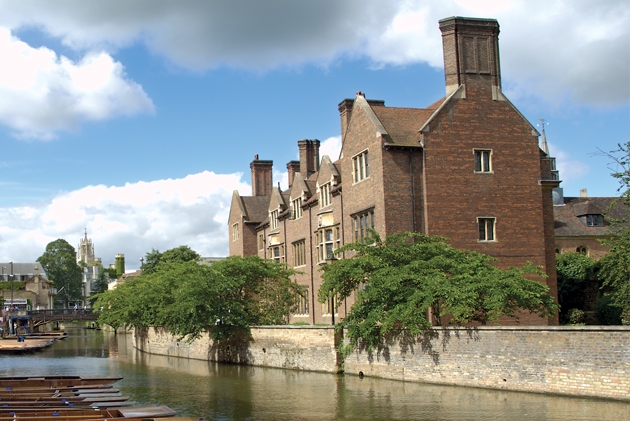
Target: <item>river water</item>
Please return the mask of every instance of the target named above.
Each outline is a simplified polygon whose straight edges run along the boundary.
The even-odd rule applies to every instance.
[[[138,404],[164,404],[177,411],[179,416],[204,417],[209,420],[419,420],[431,421],[488,420],[530,421],[571,420],[630,420],[630,403],[609,400],[587,399],[448,386],[441,386],[358,377],[267,368],[226,365],[203,361],[144,354],[133,349],[131,335],[67,327],[68,337],[39,352],[21,355],[0,355],[0,375],[99,375],[122,376],[116,387]]]

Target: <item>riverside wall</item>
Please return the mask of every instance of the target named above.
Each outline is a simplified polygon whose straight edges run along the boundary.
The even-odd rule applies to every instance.
[[[355,350],[342,361],[336,349],[343,339],[332,327],[309,326],[253,327],[251,338],[240,337],[214,344],[206,335],[193,343],[179,341],[162,329],[154,328],[135,332],[135,346],[144,352],[179,357],[250,365],[336,373],[342,368],[346,374],[371,376],[396,380],[520,391],[617,399],[630,401],[630,327],[507,327],[439,328],[418,336],[405,336],[387,340],[384,345],[370,352],[364,349]]]

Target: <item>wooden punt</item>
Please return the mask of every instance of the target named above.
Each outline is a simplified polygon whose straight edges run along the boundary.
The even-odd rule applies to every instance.
[[[0,408],[0,421],[11,420],[83,420],[122,419],[134,418],[137,419],[174,417],[176,415],[175,411],[166,406],[160,405],[149,405],[145,406],[134,406],[111,409],[62,408],[36,408],[28,407],[6,409]]]
[[[0,353],[18,353],[34,351],[42,349],[51,345],[55,342],[56,338],[46,338],[44,339],[26,339],[22,342],[18,342],[17,340],[10,340],[4,339],[0,340]]]
[[[110,385],[123,378],[116,376],[95,376],[91,377],[81,376],[56,376],[28,377],[10,376],[8,377],[0,377],[0,388],[5,388],[52,387],[68,387],[104,385]]]

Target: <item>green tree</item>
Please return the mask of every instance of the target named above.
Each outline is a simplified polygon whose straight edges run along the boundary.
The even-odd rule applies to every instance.
[[[558,284],[558,301],[560,305],[560,318],[563,323],[568,323],[569,310],[574,309],[584,310],[586,291],[590,282],[594,282],[596,278],[596,261],[592,258],[583,254],[574,252],[569,252],[556,255],[556,264]]]
[[[108,289],[109,277],[109,272],[105,271],[102,266],[97,275],[96,281],[94,283],[92,290],[92,294],[90,298],[90,301],[93,305],[96,299],[96,295],[102,293]]]
[[[609,253],[600,259],[601,267],[600,276],[603,281],[603,288],[607,288],[606,294],[610,299],[610,304],[621,309],[621,318],[623,323],[630,324],[630,219],[627,212],[625,217],[611,220],[613,228],[610,238],[601,242],[609,248]],[[624,206],[626,211],[630,211],[630,141],[624,145],[619,143],[619,149],[607,154],[613,161],[615,165],[612,176],[620,181],[620,197],[612,206]]]
[[[70,303],[83,300],[82,289],[82,269],[77,263],[75,249],[66,240],[60,239],[51,242],[47,245],[44,253],[37,260],[45,269],[49,279],[53,281],[58,294],[56,300],[62,302],[66,309]]]
[[[355,251],[353,258],[339,260],[323,267],[323,284],[319,291],[319,301],[324,302],[334,297],[338,302],[356,293],[356,301],[347,316],[337,325],[338,329],[347,328],[351,347],[363,346],[371,349],[380,343],[385,335],[405,332],[417,334],[433,325],[426,317],[430,311],[438,325],[447,319],[454,324],[475,322],[485,324],[504,316],[515,318],[522,312],[536,313],[542,317],[554,315],[558,308],[546,285],[526,278],[526,276],[544,276],[539,269],[529,264],[521,268],[500,269],[492,265],[497,259],[476,252],[456,249],[447,244],[445,238],[412,233],[394,234],[383,240],[373,231],[373,238],[361,243],[348,244],[337,251]]]
[[[295,307],[302,288],[290,280],[294,271],[280,264],[253,256],[243,258],[234,256],[209,266],[196,263],[197,259],[185,261],[161,261],[149,272],[145,272],[110,291],[106,291],[98,295],[95,307],[104,307],[98,322],[108,324],[115,328],[120,326],[135,327],[163,326],[173,334],[191,341],[207,331],[213,339],[224,339],[238,332],[248,333],[250,326],[257,324],[282,324],[288,322],[288,316]]]
[[[159,250],[153,249],[147,253],[141,268],[146,273],[154,273],[159,264],[191,262],[196,262],[200,259],[200,255],[187,246],[180,246],[169,250],[163,253],[159,252]]]

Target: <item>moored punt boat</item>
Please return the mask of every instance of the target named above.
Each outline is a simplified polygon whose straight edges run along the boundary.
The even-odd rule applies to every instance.
[[[0,407],[0,420],[43,420],[47,419],[62,420],[66,419],[79,420],[118,419],[137,418],[135,419],[175,417],[176,412],[167,406],[159,405],[149,405],[147,406],[135,406],[112,409],[61,408],[35,408],[29,407],[5,409]]]
[[[26,339],[20,342],[15,339],[11,340],[5,339],[0,340],[0,353],[16,353],[33,351],[41,349],[47,347],[51,345],[55,342],[55,338],[46,338],[44,339]]]
[[[54,376],[32,377],[0,377],[0,388],[47,387],[68,387],[93,385],[110,385],[123,378],[122,377],[112,376],[95,376],[91,377],[81,376]]]
[[[112,385],[123,377],[101,376],[97,377],[75,376],[42,376],[40,377],[0,377],[0,421],[10,420],[35,421],[60,420],[75,421],[87,420],[92,421],[124,419],[130,421],[149,421],[155,419],[162,421],[193,421],[192,418],[176,418],[173,410],[167,406],[157,405],[137,406]]]

